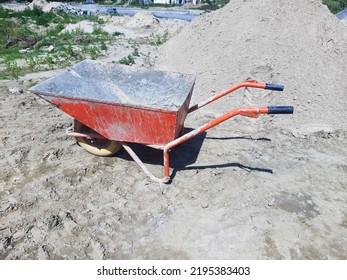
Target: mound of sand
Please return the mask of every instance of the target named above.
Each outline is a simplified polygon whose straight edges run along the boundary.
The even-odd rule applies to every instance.
[[[92,22],[87,20],[84,20],[77,23],[72,24],[68,24],[61,32],[62,33],[71,32],[75,32],[73,31],[79,30],[83,32],[90,33],[92,33],[94,29],[95,25],[96,24]]]
[[[197,82],[193,96],[197,101],[207,97],[214,91],[223,90],[233,83],[252,78],[262,82],[285,84],[285,93],[273,93],[271,98],[258,99],[259,91],[254,91],[249,103],[261,105],[294,105],[297,109],[293,116],[274,118],[274,123],[299,129],[319,130],[326,128],[347,128],[347,33],[344,27],[320,0],[301,1],[271,0],[234,0],[220,10],[200,17],[178,35],[170,40],[161,48],[158,67],[162,69],[197,74]],[[224,109],[245,104],[245,97],[236,92],[228,101],[218,106]],[[217,113],[221,111],[213,105],[208,106]]]
[[[141,12],[137,12],[133,17],[132,16],[129,20],[125,25],[127,28],[137,29],[135,28],[144,29],[149,29],[157,27],[160,24],[158,19],[157,19],[149,12],[143,11],[139,11]]]

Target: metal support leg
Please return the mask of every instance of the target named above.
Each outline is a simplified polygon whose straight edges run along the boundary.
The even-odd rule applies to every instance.
[[[133,159],[140,167],[148,177],[152,180],[156,182],[163,183],[167,183],[170,181],[170,177],[168,176],[166,176],[160,179],[155,176],[148,170],[144,164],[136,154],[129,146],[128,144],[124,142],[120,142],[120,143],[123,147]]]

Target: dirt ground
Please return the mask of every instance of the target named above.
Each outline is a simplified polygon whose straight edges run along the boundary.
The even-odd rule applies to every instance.
[[[60,111],[29,93],[11,93],[2,87],[0,107],[1,146],[0,165],[1,169],[0,250],[2,259],[346,259],[347,202],[347,162],[346,131],[317,132],[307,135],[293,135],[285,128],[268,133],[265,127],[273,118],[265,115],[262,119],[235,118],[180,146],[172,152],[172,165],[173,181],[169,186],[150,182],[123,150],[116,157],[100,158],[87,153],[71,139],[65,136],[64,131],[71,123],[71,119]],[[158,177],[162,172],[161,152],[135,144],[135,149]],[[186,123],[187,130],[207,122],[212,116],[202,111],[188,117]]]
[[[75,140],[65,136],[65,130],[72,124],[72,119],[56,108],[27,91],[30,86],[53,75],[57,71],[31,74],[14,81],[0,81],[0,259],[347,259],[347,130],[321,127],[315,130],[292,131],[289,115],[262,116],[258,119],[236,117],[202,134],[174,149],[171,154],[172,183],[167,185],[151,182],[123,149],[115,157],[103,158],[89,154],[76,144]],[[162,153],[157,150],[134,144],[133,148],[148,166],[150,170],[158,176],[162,174]],[[186,132],[201,125],[217,115],[207,107],[188,116],[185,124]],[[270,126],[276,118],[289,119],[286,127]],[[213,108],[224,107],[231,100],[227,97],[222,101],[218,101]],[[151,58],[155,61],[156,55],[154,47],[151,51]],[[194,101],[202,100],[198,96],[194,96]],[[109,57],[102,60],[113,60]]]

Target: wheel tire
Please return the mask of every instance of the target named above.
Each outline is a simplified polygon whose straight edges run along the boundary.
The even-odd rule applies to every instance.
[[[86,138],[82,137],[76,137],[76,140],[78,144],[82,147],[88,152],[94,155],[101,156],[105,157],[114,155],[115,154],[122,148],[121,144],[117,141],[106,139],[95,138],[91,139]],[[87,133],[88,132],[95,132],[87,126],[83,126],[81,130],[81,132]]]

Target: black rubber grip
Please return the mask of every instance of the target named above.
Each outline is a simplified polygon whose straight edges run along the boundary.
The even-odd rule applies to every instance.
[[[270,90],[278,91],[282,91],[284,90],[284,86],[283,85],[271,84],[266,83],[265,85],[265,89]]]
[[[294,107],[292,106],[268,106],[268,114],[293,114],[294,110]]]

